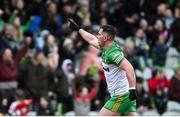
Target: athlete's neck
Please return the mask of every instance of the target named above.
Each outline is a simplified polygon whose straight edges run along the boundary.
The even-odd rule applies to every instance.
[[[109,41],[105,43],[104,48],[106,50],[110,47],[113,41]]]

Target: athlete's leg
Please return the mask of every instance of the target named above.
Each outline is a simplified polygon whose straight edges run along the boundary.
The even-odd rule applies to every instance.
[[[137,113],[135,112],[128,112],[128,116],[137,116]]]
[[[103,107],[100,111],[99,114],[99,116],[117,116],[121,115],[121,113],[113,112]]]

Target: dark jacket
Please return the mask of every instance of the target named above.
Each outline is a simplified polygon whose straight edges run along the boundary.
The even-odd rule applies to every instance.
[[[48,80],[50,72],[50,71],[48,67],[49,66],[45,66],[41,64],[34,64],[33,62],[29,62],[22,71],[23,72],[24,84],[24,88],[29,91],[30,95],[31,96],[32,96],[37,99],[38,99],[42,96],[43,96],[47,95],[49,83],[48,81],[49,79]]]
[[[179,80],[174,76],[171,80],[170,82],[171,84],[169,91],[169,94],[170,100],[176,101],[180,103],[180,92],[179,94],[180,90],[180,80]]]

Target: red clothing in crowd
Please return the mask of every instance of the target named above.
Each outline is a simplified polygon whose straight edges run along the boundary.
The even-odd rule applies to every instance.
[[[15,59],[9,63],[6,62],[1,59],[0,60],[0,82],[7,82],[16,81],[18,76],[18,64],[21,59],[26,53],[28,50],[28,46],[23,46],[16,56],[15,55]]]
[[[26,116],[28,114],[29,110],[29,105],[32,104],[33,100],[32,99],[29,99],[21,101],[16,101],[11,104],[9,111],[10,114],[14,116]]]
[[[88,94],[84,97],[79,93],[81,92],[75,92],[74,99],[74,107],[75,115],[78,116],[87,116],[90,111],[91,103],[91,101],[96,94],[97,90],[97,85],[95,82],[94,86]]]
[[[160,89],[169,88],[170,86],[170,82],[167,78],[166,76],[162,76],[162,78],[156,77],[152,77],[152,78],[148,80],[148,86],[150,94],[155,94],[156,90],[160,88]]]
[[[95,95],[96,95],[97,89],[97,84],[95,82],[94,86],[89,93],[86,98],[86,99],[91,100],[92,100]],[[75,99],[82,99],[81,95],[80,95],[78,91],[78,93],[76,92],[74,96]]]

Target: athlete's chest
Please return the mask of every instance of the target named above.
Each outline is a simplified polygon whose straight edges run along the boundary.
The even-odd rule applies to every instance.
[[[101,58],[102,69],[103,68],[105,74],[112,74],[119,69],[118,68],[118,67],[113,64],[109,64],[105,63]]]
[[[102,62],[106,65],[110,64],[110,61],[108,53],[105,51],[103,52],[102,53],[101,58]]]

